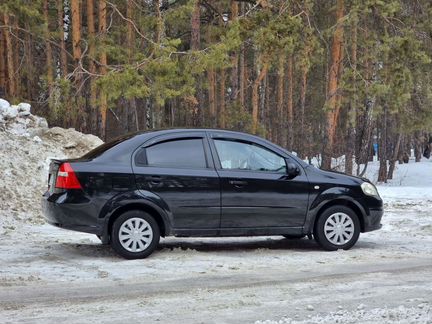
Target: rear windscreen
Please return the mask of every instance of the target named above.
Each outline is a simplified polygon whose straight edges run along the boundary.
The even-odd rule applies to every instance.
[[[98,157],[110,149],[124,141],[136,135],[135,133],[131,133],[133,134],[128,134],[117,138],[111,141],[105,143],[99,146],[87,153],[80,158],[84,159],[93,159]]]

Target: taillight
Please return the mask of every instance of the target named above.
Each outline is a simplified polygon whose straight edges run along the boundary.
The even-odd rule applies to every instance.
[[[82,189],[81,185],[78,180],[74,171],[69,163],[62,163],[58,171],[57,176],[55,188],[65,189]]]

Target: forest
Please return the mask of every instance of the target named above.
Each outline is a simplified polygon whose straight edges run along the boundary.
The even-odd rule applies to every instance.
[[[343,165],[337,167],[350,174],[363,175],[375,148],[380,162],[379,181],[385,182],[392,177],[396,163],[405,163],[413,148],[416,161],[430,154],[432,138],[432,1],[426,0],[113,0],[0,0],[0,97],[14,103],[31,102],[33,112],[46,118],[51,126],[72,127],[82,132],[96,134],[106,141],[127,132],[173,127],[216,127],[253,133],[273,141],[306,160],[318,157],[322,169],[332,169],[331,159],[345,155]]]

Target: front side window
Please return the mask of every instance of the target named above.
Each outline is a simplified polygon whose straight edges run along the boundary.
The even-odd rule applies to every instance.
[[[286,164],[284,158],[278,155],[273,152],[259,146],[253,144],[242,142],[226,140],[214,140],[216,148],[220,161],[222,169],[231,170],[244,170],[269,172],[286,173]]]
[[[146,164],[150,166],[190,168],[206,168],[207,166],[205,154],[202,139],[185,139],[183,140],[175,140],[159,143],[146,148],[145,152],[146,158]]]

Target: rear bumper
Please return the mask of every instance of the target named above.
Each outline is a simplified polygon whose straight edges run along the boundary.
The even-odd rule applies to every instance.
[[[364,219],[364,228],[363,232],[368,232],[380,229],[382,227],[381,220],[384,212],[383,208],[373,208],[375,209],[370,208],[369,211],[369,215],[367,215]]]
[[[41,200],[42,209],[46,222],[54,226],[65,229],[94,234],[101,236],[103,236],[104,228],[103,223],[98,221],[98,220],[94,215],[93,207],[89,202],[79,203],[64,203],[66,193],[62,194],[52,194],[46,193]]]

